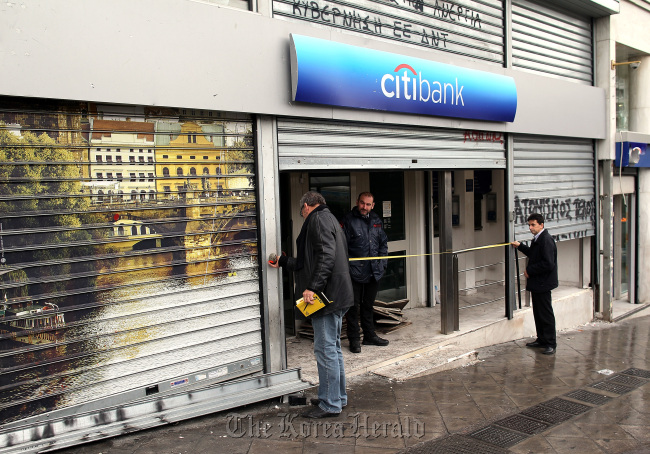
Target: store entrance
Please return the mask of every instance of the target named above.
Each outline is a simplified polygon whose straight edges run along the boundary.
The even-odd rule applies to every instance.
[[[339,220],[355,205],[358,194],[368,190],[374,194],[374,210],[382,219],[388,239],[388,255],[397,257],[388,259],[388,269],[379,283],[378,301],[387,303],[408,300],[403,310],[436,306],[436,287],[441,291],[440,278],[438,186],[438,171],[417,170],[397,171],[324,171],[280,172],[282,251],[295,257],[295,242],[303,222],[299,209],[299,200],[306,191],[313,190],[323,194],[331,210]],[[458,277],[461,313],[474,307],[483,307],[488,317],[499,318],[504,315],[505,293],[505,248],[483,248],[484,246],[504,243],[505,222],[504,209],[504,173],[501,169],[454,170],[451,182],[451,210],[452,250],[462,250],[481,247],[481,249],[460,254]],[[298,296],[293,293],[294,285],[292,273],[282,273],[286,335],[297,335],[302,321],[296,318],[294,307]]]
[[[284,252],[291,255],[295,254],[295,241],[302,225],[302,219],[299,212],[299,199],[307,191],[317,191],[323,195],[332,213],[342,222],[343,218],[355,204],[359,193],[369,191],[374,195],[375,206],[374,211],[382,218],[388,239],[389,255],[405,255],[409,249],[407,238],[407,228],[415,229],[415,226],[409,226],[405,214],[405,172],[311,172],[307,173],[285,172],[281,174],[281,245]],[[407,281],[408,272],[406,258],[388,259],[388,266],[384,276],[379,283],[378,300],[387,302],[405,299],[409,296]],[[289,273],[283,273],[283,290],[285,321],[287,335],[295,335],[300,321],[296,319],[294,308],[295,301],[293,276]]]

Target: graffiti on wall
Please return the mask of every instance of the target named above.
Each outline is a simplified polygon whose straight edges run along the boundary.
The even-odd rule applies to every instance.
[[[492,18],[492,22],[484,20],[485,13],[479,10],[469,1],[460,2],[409,0],[361,1],[352,6],[348,3],[336,0],[275,0],[273,8],[275,15],[354,31],[378,37],[426,47],[465,53],[488,52],[477,56],[489,59],[495,58],[502,50],[502,41],[494,38],[503,34],[501,19]],[[502,10],[494,8],[489,15],[502,16]]]
[[[562,220],[579,222],[583,223],[587,221],[595,227],[595,199],[573,198],[545,198],[525,199],[515,196],[514,200],[515,224],[518,225],[526,224],[528,216],[533,213],[538,213],[542,214],[547,222],[552,221],[562,221]]]

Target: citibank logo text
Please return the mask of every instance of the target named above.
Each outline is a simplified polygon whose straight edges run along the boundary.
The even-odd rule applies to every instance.
[[[458,78],[455,78],[455,84],[446,82],[430,81],[423,77],[421,72],[416,72],[409,64],[400,64],[395,69],[393,74],[388,73],[384,75],[381,80],[381,89],[384,96],[388,98],[404,99],[422,102],[432,102],[438,104],[447,104],[459,106],[464,106],[463,91],[463,85],[459,85]]]

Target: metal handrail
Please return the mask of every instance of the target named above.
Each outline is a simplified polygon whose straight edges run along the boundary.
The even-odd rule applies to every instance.
[[[473,287],[469,287],[461,289],[459,289],[459,291],[463,291],[472,289],[476,289],[480,288],[485,287],[499,283],[502,283],[506,281],[504,280],[498,280],[500,281],[496,281],[484,284],[477,285]]]
[[[490,264],[482,265],[472,268],[468,268],[463,270],[459,270],[459,272],[464,272],[479,269],[505,263],[505,261],[501,261],[499,262],[498,262]]]
[[[497,301],[505,299],[505,296],[504,296],[492,300],[467,306],[459,307],[459,309],[464,309],[468,308],[475,307],[491,303]]]

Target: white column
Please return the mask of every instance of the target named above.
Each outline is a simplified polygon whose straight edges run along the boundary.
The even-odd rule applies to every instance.
[[[473,185],[474,175],[473,170],[455,171],[454,195],[459,195],[460,207],[460,221],[459,232],[455,233],[455,239],[457,238],[458,242],[454,241],[454,249],[459,250],[474,247],[475,236],[474,225],[474,192],[466,192],[466,181],[471,180]],[[459,289],[470,288],[472,290],[461,291],[460,295],[476,293],[476,289],[472,288],[476,285],[475,274],[475,270],[459,272]],[[459,253],[459,271],[475,267],[475,252]]]
[[[643,303],[650,302],[650,280],[643,278],[650,273],[650,215],[650,168],[638,168],[639,184],[638,201],[639,205],[638,216],[638,235],[637,244],[639,277],[638,282],[638,302]],[[650,134],[650,57],[634,58],[634,60],[641,60],[641,65],[636,69],[630,68],[630,131]]]
[[[284,313],[281,283],[281,271],[266,266],[266,260],[270,252],[280,252],[279,211],[279,176],[277,152],[274,142],[276,135],[274,118],[261,115],[258,119],[257,136],[259,146],[258,151],[257,170],[260,187],[258,205],[260,213],[261,229],[261,236],[259,240],[259,250],[262,255],[262,310],[264,314],[265,353],[265,373],[273,372],[285,369],[287,364],[284,322]]]

